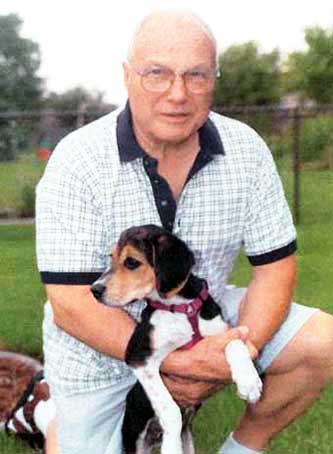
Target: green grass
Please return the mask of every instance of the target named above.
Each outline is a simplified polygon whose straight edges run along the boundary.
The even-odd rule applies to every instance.
[[[39,281],[34,255],[34,226],[0,226],[0,282],[2,290],[0,294],[0,313],[6,315],[1,317],[0,330],[0,340],[12,349],[36,356],[41,356],[41,324],[44,293]],[[333,291],[332,275],[333,263],[332,253],[333,249],[333,174],[329,172],[307,172],[302,175],[302,223],[298,227],[299,261],[299,276],[295,299],[303,304],[314,305],[332,313],[333,309],[332,295]],[[333,425],[333,398],[332,389],[324,393],[323,397],[309,412],[280,435],[269,450],[269,454],[333,454],[333,439],[331,435],[331,429]],[[213,454],[226,436],[232,429],[241,414],[243,404],[236,396],[233,387],[213,397],[203,408],[195,421],[195,436],[198,454]],[[250,268],[245,257],[240,257],[232,277],[232,282],[238,285],[246,285],[250,276]],[[21,444],[10,442],[0,435],[0,453],[9,454],[29,453],[28,449],[22,450]],[[289,175],[283,175],[289,197],[291,180]]]
[[[1,289],[0,298],[0,313],[6,315],[1,317],[0,330],[0,341],[13,350],[37,356],[41,355],[41,335],[42,303],[45,298],[43,289],[40,283],[35,260],[35,254],[33,226],[0,226],[0,285]]]
[[[25,184],[33,184],[37,182],[41,176],[45,167],[45,163],[36,159],[34,155],[30,154],[31,155],[22,155],[17,161],[11,162],[0,162],[0,214],[7,211],[14,214],[18,213],[22,202],[21,197],[22,199],[21,193]]]
[[[36,451],[30,448],[29,447],[26,443],[15,440],[16,439],[8,438],[7,436],[0,432],[0,453],[3,454],[35,454],[39,451]]]

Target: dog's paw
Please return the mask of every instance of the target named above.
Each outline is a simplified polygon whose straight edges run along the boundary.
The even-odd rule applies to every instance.
[[[256,403],[260,398],[263,386],[257,371],[251,359],[247,346],[239,338],[230,342],[226,347],[225,353],[227,361],[230,366],[232,377],[237,386],[238,394],[241,398],[246,400],[250,403]]]
[[[236,382],[237,388],[237,392],[239,397],[247,401],[252,404],[256,403],[260,399],[263,387],[262,382],[255,368],[254,367],[252,371],[248,370],[247,373],[237,378]]]

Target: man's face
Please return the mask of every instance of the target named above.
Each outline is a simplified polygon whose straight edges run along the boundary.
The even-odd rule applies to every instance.
[[[177,30],[173,32],[165,30],[160,33],[156,30],[146,37],[142,39],[136,47],[129,65],[124,64],[125,82],[128,90],[129,100],[133,118],[135,132],[145,139],[154,144],[179,144],[187,141],[203,125],[207,118],[212,101],[213,85],[209,93],[199,94],[191,92],[186,86],[182,77],[177,76],[173,83],[167,91],[160,93],[147,91],[143,86],[141,76],[135,70],[142,72],[150,68],[158,68],[163,67],[178,73],[182,73],[189,70],[198,69],[207,71],[213,74],[215,69],[215,58],[213,44],[204,33],[196,28],[190,27],[186,30]]]

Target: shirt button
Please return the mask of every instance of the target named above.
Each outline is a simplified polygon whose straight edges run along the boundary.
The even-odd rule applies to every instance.
[[[161,182],[157,179],[154,179],[153,181],[155,185],[156,183],[156,185],[160,183]]]
[[[168,204],[167,200],[162,200],[161,202],[161,206],[166,207]]]

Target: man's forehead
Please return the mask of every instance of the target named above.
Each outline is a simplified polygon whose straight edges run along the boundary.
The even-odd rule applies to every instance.
[[[169,56],[173,58],[184,58],[184,54],[187,58],[203,55],[208,62],[214,53],[214,44],[212,39],[209,35],[199,23],[190,17],[173,14],[169,15],[165,14],[157,14],[152,16],[143,23],[133,39],[130,56],[134,61],[156,60],[160,63],[160,59]]]

